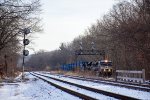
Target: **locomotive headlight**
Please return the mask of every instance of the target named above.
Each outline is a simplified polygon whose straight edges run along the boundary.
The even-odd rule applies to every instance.
[[[104,73],[106,70],[107,69],[104,69]]]
[[[108,69],[108,72],[111,72],[111,69]]]
[[[108,60],[104,60],[104,62],[108,62]]]

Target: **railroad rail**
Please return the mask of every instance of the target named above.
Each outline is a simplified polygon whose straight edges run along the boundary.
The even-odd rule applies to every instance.
[[[35,74],[29,73],[32,74],[34,76],[39,78],[40,79],[41,79],[46,82],[52,85],[53,86],[54,86],[59,89],[61,89],[61,90],[73,95],[85,100],[98,100],[94,98],[81,93],[71,90],[62,86],[61,86],[49,81],[38,76],[34,73]],[[39,75],[39,74],[38,73],[38,75]]]
[[[75,76],[67,75],[63,75],[61,76],[65,77],[81,80],[86,80],[87,81],[99,83],[106,84],[110,85],[123,87],[132,89],[145,91],[150,92],[150,85],[140,84],[132,83],[128,83],[113,81],[107,80],[103,80],[99,78],[88,78],[80,76]],[[60,74],[52,74],[55,75],[60,76]]]
[[[96,78],[88,78],[75,76],[65,75],[63,76],[66,77],[80,80],[84,80],[94,82],[106,84],[117,86],[119,86],[129,88],[137,90],[140,90],[150,92],[150,85],[139,84],[131,83],[120,82],[114,81],[104,80]]]
[[[68,84],[79,87],[80,88],[88,90],[94,92],[108,96],[113,97],[117,99],[126,100],[139,100],[136,98],[123,95],[110,92],[102,90],[89,87],[81,85],[66,81],[55,78],[45,75],[37,73],[33,73],[35,74],[49,78],[53,79],[54,80]],[[90,98],[89,100],[91,100]],[[53,82],[53,84],[54,84],[54,83]],[[93,100],[93,99],[92,98],[92,100]]]

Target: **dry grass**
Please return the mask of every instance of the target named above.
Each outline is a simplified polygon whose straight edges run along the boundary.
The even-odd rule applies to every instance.
[[[96,76],[96,72],[85,70],[87,71],[78,71],[80,70],[72,71],[62,71],[58,70],[60,71],[51,71],[51,73],[57,74],[70,75],[75,76],[79,76],[89,78],[93,78],[107,80],[113,80],[115,79],[111,77],[111,78],[106,77],[104,78],[105,77],[100,77]]]
[[[93,77],[97,77],[95,72],[91,71],[81,71],[77,70],[75,71],[51,71],[51,73],[58,74],[70,75],[75,76],[80,76],[92,78]]]

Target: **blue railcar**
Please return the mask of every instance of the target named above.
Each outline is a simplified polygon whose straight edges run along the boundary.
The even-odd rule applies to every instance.
[[[60,66],[61,70],[68,71],[72,71],[76,69],[76,67],[79,67],[81,70],[83,66],[82,67],[83,63],[82,61],[78,61],[78,62],[67,64],[63,64],[65,65]]]

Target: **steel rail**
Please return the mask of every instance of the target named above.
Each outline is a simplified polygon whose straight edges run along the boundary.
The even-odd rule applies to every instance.
[[[70,94],[78,97],[84,100],[97,100],[97,99],[86,95],[75,91],[69,89],[62,86],[56,84],[47,80],[40,77],[36,75],[35,76],[35,72],[34,74],[30,73],[32,75],[39,78],[40,79],[52,85],[53,86],[54,86],[59,89],[61,89],[61,90],[66,92]]]
[[[136,98],[123,95],[110,92],[98,89],[85,86],[81,85],[66,81],[59,79],[44,75],[37,73],[34,74],[40,75],[45,77],[50,78],[54,80],[58,81],[72,85],[85,89],[91,91],[95,92],[108,96],[123,100],[140,100]]]
[[[82,80],[86,81],[84,80],[89,81],[99,83],[111,85],[116,86],[124,87],[133,89],[138,90],[150,92],[150,85],[141,84],[131,83],[119,82],[117,81],[105,80],[98,78],[88,78],[81,76],[76,76],[68,75],[56,74],[50,73],[50,74],[59,76],[62,75],[64,77],[65,77],[81,80]]]
[[[137,90],[140,90],[150,92],[150,86],[148,85],[140,85],[132,83],[131,84],[129,83],[119,82],[113,81],[103,80],[91,78],[80,77],[76,76],[64,75],[62,76],[65,77],[76,79],[89,81],[94,82],[106,84],[117,86],[129,88]]]

